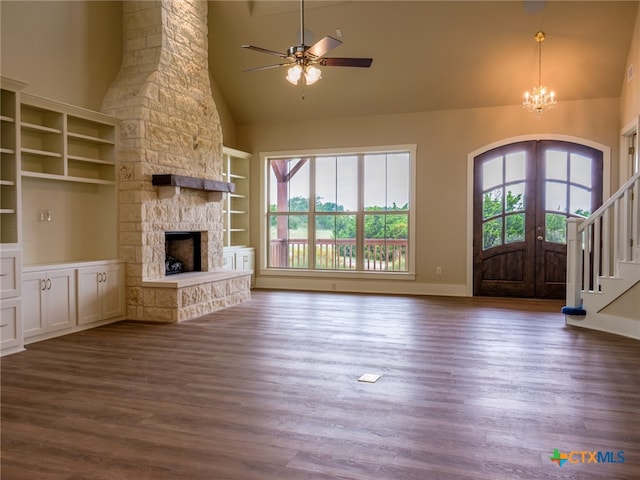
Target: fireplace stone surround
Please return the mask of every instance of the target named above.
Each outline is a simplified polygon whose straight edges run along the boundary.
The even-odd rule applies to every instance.
[[[119,255],[127,262],[127,319],[147,321],[177,322],[197,317],[250,299],[250,271],[222,271],[223,229],[221,193],[214,195],[202,189],[178,189],[173,195],[166,195],[166,190],[153,184],[153,175],[174,175],[207,179],[215,183],[222,177],[222,136],[219,118],[211,92],[207,53],[207,2],[203,0],[128,0],[123,2],[123,53],[121,69],[105,97],[102,110],[120,120],[118,162]],[[165,235],[167,231],[201,231],[201,271],[165,276]]]

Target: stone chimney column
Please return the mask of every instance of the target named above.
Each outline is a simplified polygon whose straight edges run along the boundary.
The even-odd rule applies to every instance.
[[[121,70],[105,97],[102,110],[120,120],[119,161],[119,254],[127,263],[128,319],[143,319],[145,306],[143,282],[165,277],[164,231],[202,231],[202,271],[217,271],[221,269],[222,249],[222,208],[220,202],[209,202],[205,193],[186,189],[174,200],[160,200],[151,180],[152,174],[174,174],[222,180],[222,132],[210,85],[208,65],[207,15],[208,5],[205,0],[155,0],[133,1],[123,1],[123,50]]]

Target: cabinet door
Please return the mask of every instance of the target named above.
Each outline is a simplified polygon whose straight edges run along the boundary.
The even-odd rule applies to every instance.
[[[23,333],[26,338],[46,332],[46,313],[45,309],[46,301],[46,282],[45,275],[40,272],[23,273]]]
[[[78,296],[77,300],[78,306],[78,324],[81,325],[98,321],[102,319],[101,283],[103,272],[103,267],[87,267],[78,269]]]
[[[16,251],[2,251],[0,254],[0,298],[8,298],[20,296],[20,281],[21,263],[20,252]]]
[[[234,270],[235,268],[235,254],[232,252],[225,252],[223,253],[222,262],[222,270]]]
[[[102,305],[103,319],[107,319],[125,315],[125,295],[124,291],[125,277],[124,264],[109,264],[103,267],[104,277],[102,284]]]
[[[236,252],[236,270],[253,270],[254,266],[254,253],[253,249],[244,249]]]
[[[10,300],[5,300],[0,303],[0,349],[5,350],[11,347],[16,347],[22,345],[21,310],[21,301],[18,299],[8,299]]]
[[[75,295],[75,271],[72,269],[64,270],[52,270],[47,273],[47,327],[49,331],[59,330],[73,326],[76,320]]]

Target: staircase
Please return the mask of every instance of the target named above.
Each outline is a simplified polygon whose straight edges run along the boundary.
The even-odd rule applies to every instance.
[[[640,171],[626,182],[621,188],[587,219],[570,218],[567,222],[567,306],[563,308],[567,324],[598,330],[640,339]]]

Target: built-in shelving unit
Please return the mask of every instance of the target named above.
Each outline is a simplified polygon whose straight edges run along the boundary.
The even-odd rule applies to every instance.
[[[26,265],[102,260],[115,258],[117,249],[116,176],[115,162],[116,120],[106,115],[36,96],[22,93],[20,98],[19,143],[19,170],[22,183],[21,203],[23,208],[22,229],[24,233],[23,258]]]
[[[0,93],[0,201],[0,244],[19,244],[19,203],[20,187],[18,171],[18,152],[17,125],[19,121],[19,92],[26,84],[3,78]]]
[[[18,81],[2,78],[0,87],[0,354],[16,353],[23,350],[22,315],[22,264],[20,216],[21,208],[20,198],[21,192],[21,185],[19,173],[19,159],[20,141],[18,133],[20,118],[19,104],[20,100],[20,91],[27,85]]]
[[[4,355],[21,351],[25,344],[119,320],[125,316],[125,264],[117,258],[117,233],[116,120],[106,115],[25,93],[26,84],[3,77],[0,93],[0,152],[1,158],[0,181],[0,314],[0,353]]]
[[[95,112],[91,112],[30,95],[23,95],[21,102],[21,166],[22,176],[74,182],[110,185],[115,185],[115,122],[110,118]]]
[[[230,148],[223,147],[223,181],[235,183],[235,192],[227,194],[223,207],[224,223],[224,247],[231,247],[249,246],[249,169],[251,154]]]
[[[224,146],[223,151],[223,180],[235,184],[234,192],[227,193],[223,203],[223,216],[224,248],[222,266],[223,270],[254,270],[255,258],[254,248],[250,247],[249,224],[249,175],[251,154]],[[255,276],[251,275],[253,284]]]

